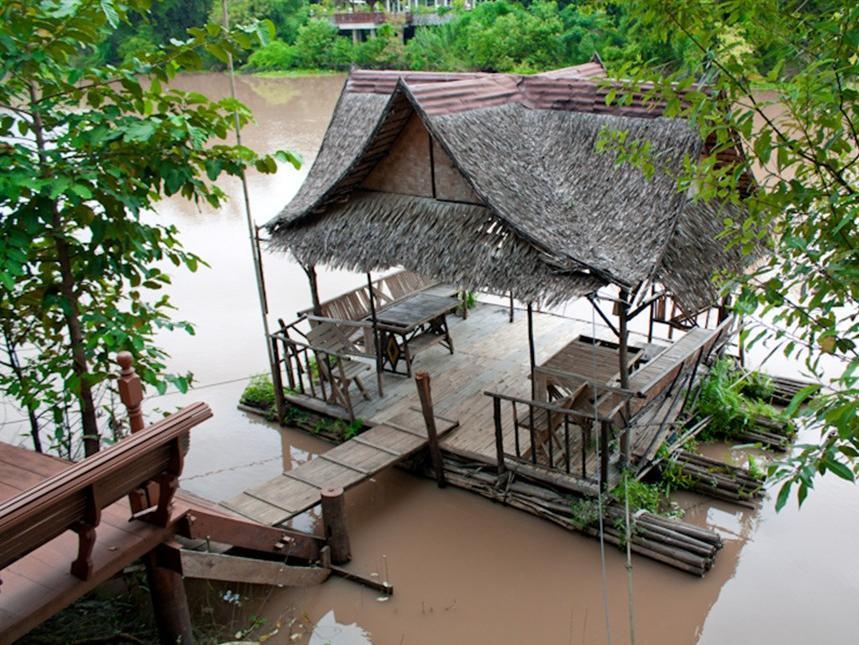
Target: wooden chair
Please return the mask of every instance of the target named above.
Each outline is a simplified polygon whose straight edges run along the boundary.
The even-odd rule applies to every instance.
[[[354,411],[350,391],[353,382],[366,400],[370,400],[370,396],[361,379],[362,375],[373,369],[371,365],[361,361],[355,360],[352,356],[365,354],[356,344],[354,336],[356,325],[312,316],[314,323],[306,338],[315,357],[320,381],[329,385],[328,401],[333,404],[343,406],[349,414],[350,419],[354,420]]]

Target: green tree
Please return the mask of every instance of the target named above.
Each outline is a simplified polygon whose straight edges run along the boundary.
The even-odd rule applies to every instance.
[[[800,359],[819,384],[801,392],[787,410],[791,415],[804,415],[821,430],[820,439],[772,468],[771,475],[784,481],[776,505],[782,507],[795,487],[800,505],[813,486],[815,475],[831,473],[853,482],[859,470],[859,254],[856,216],[859,211],[859,56],[859,4],[842,0],[775,2],[768,0],[728,0],[724,2],[649,0],[636,5],[634,19],[657,40],[686,39],[698,53],[675,63],[680,69],[665,80],[629,65],[620,69],[621,76],[656,81],[649,94],[667,101],[667,115],[686,117],[714,147],[699,159],[691,159],[678,187],[695,190],[699,199],[722,199],[742,205],[748,214],[740,221],[724,219],[726,243],[737,244],[747,251],[762,243],[767,250],[759,267],[748,275],[728,277],[726,286],[740,289],[737,310],[751,318],[743,336],[749,345],[765,340],[781,347],[788,358]],[[747,157],[727,163],[722,154],[740,143]],[[760,181],[758,188],[746,191],[743,181],[747,171],[755,171]],[[695,83],[702,78],[710,84],[706,92]],[[604,144],[618,143],[609,132]],[[635,157],[634,151],[626,150],[628,160]]]
[[[332,54],[338,35],[337,27],[325,19],[312,19],[298,29],[295,45],[296,56],[295,63],[297,67],[312,69],[313,68],[327,68],[332,66]]]
[[[96,389],[103,386],[115,368],[110,362],[119,350],[132,351],[143,381],[163,390],[170,381],[182,390],[188,387],[188,377],[163,375],[165,354],[151,342],[160,329],[191,326],[170,320],[170,300],[158,291],[171,280],[163,267],[165,262],[195,270],[202,260],[182,248],[175,227],[162,225],[145,216],[163,195],[179,195],[217,208],[227,196],[213,183],[222,174],[238,175],[251,165],[266,173],[276,171],[276,160],[224,142],[234,122],[247,123],[252,117],[243,105],[230,99],[216,100],[166,87],[181,69],[200,67],[202,50],[222,60],[269,33],[259,25],[227,32],[216,24],[190,30],[185,40],[121,65],[84,65],[107,35],[130,17],[130,11],[145,12],[148,0],[104,1],[41,0],[0,4],[0,106],[5,111],[0,119],[0,224],[4,233],[0,245],[0,313],[14,345],[31,348],[20,375],[5,369],[0,372],[0,386],[25,408],[49,406],[60,422],[70,395],[77,401],[85,452],[90,455],[99,447]],[[285,152],[280,157],[296,161]]]

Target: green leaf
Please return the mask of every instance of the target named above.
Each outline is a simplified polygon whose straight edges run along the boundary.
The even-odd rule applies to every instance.
[[[783,484],[778,494],[776,503],[775,507],[776,511],[780,511],[786,504],[789,497],[792,485],[792,481],[788,481],[784,484]]]

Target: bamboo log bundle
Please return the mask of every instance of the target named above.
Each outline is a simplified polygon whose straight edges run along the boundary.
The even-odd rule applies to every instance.
[[[813,384],[811,382],[803,381],[777,376],[770,376],[775,389],[770,398],[771,403],[779,405],[788,405],[796,394],[803,388]]]
[[[569,530],[575,530],[593,537],[600,537],[595,521],[582,527],[574,516],[571,503],[577,498],[553,489],[544,483],[529,482],[520,474],[509,472],[500,479],[486,464],[445,456],[444,463],[446,477],[451,484],[471,490],[488,498],[548,520]],[[639,513],[634,515],[630,547],[634,552],[695,575],[702,576],[711,568],[716,554],[723,545],[720,536],[711,530],[649,513]],[[607,542],[621,547],[625,545],[624,511],[618,504],[608,501],[604,509],[603,535]]]
[[[671,458],[670,463],[673,468],[679,469],[680,475],[690,480],[687,486],[689,490],[750,508],[754,507],[754,501],[764,496],[763,479],[752,474],[746,469],[683,450],[679,450]]]

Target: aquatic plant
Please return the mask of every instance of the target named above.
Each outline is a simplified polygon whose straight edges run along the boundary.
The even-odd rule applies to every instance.
[[[240,403],[263,410],[268,410],[274,407],[275,403],[275,397],[274,388],[269,374],[259,374],[252,377],[245,388],[240,398]]]
[[[720,436],[735,437],[747,430],[765,424],[769,430],[775,430],[786,435],[793,433],[793,427],[788,421],[786,416],[764,401],[757,400],[742,391],[745,384],[749,383],[730,358],[722,358],[714,364],[702,382],[696,404],[696,415],[700,417],[710,417],[710,423],[700,436],[704,439]],[[763,392],[763,380],[756,377],[754,389]]]
[[[669,504],[665,488],[657,483],[646,483],[637,479],[634,474],[628,470],[624,470],[621,476],[621,481],[611,492],[611,497],[619,503],[624,504],[628,497],[630,510],[634,512],[640,510],[644,510],[656,514],[660,513]]]

